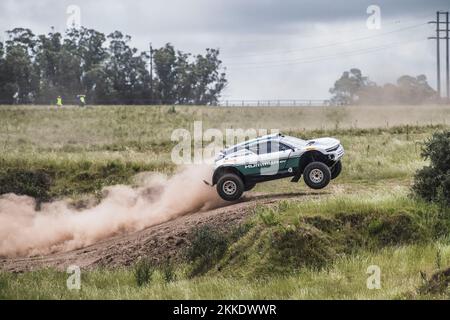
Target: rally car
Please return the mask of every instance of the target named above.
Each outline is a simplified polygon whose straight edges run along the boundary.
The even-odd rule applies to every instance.
[[[238,144],[221,151],[215,160],[215,168],[212,178],[212,183],[206,182],[205,183],[215,186],[220,197],[228,201],[234,201],[240,198],[244,191],[250,191],[257,183],[284,178],[291,177],[293,182],[298,182],[302,175],[306,185],[313,189],[321,189],[326,187],[332,179],[338,177],[342,169],[341,159],[344,154],[344,149],[339,140],[330,137],[309,140],[305,140],[280,134],[275,134],[261,137]]]

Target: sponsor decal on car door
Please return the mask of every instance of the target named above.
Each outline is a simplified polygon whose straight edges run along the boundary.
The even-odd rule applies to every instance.
[[[258,156],[247,158],[251,161],[247,161],[243,168],[244,174],[249,175],[275,175],[286,168],[286,164],[288,159],[291,152],[291,149],[285,147],[280,145],[276,142],[267,142],[254,143],[248,146],[248,150]]]
[[[286,165],[292,150],[277,142],[270,142],[265,145],[261,145],[261,151],[259,156],[259,160],[262,165],[260,171],[260,175],[275,175],[285,170],[286,169]],[[267,152],[264,152],[266,148]]]

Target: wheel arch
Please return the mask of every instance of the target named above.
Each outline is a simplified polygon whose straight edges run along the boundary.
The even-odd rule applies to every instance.
[[[304,170],[308,164],[314,161],[319,161],[324,163],[328,165],[329,161],[328,157],[321,152],[317,150],[312,150],[304,153],[300,156],[299,161],[298,172],[299,174],[303,174]]]
[[[245,185],[246,180],[244,175],[236,168],[232,166],[223,166],[218,168],[214,171],[214,172],[212,180],[212,185],[216,185],[218,181],[223,174],[232,173],[237,175],[241,178]]]

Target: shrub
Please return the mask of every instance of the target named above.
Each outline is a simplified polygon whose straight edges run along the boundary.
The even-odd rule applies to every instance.
[[[272,250],[270,250],[271,262],[277,265],[283,266],[287,266],[295,270],[304,267],[315,269],[321,269],[335,258],[335,252],[332,245],[327,237],[321,232],[314,228],[304,227],[299,227],[295,228],[276,228],[272,235]]]
[[[426,200],[440,203],[446,206],[450,205],[450,131],[436,132],[430,139],[425,142],[421,155],[425,159],[430,160],[430,166],[425,167],[416,173],[412,189],[415,194]]]
[[[165,283],[169,283],[176,280],[176,277],[174,265],[169,261],[171,260],[167,260],[161,265],[161,269],[162,277]]]
[[[426,142],[424,147],[422,151],[422,155],[425,159],[429,159],[436,170],[442,173],[447,173],[450,169],[450,129],[449,131],[445,131],[434,133],[432,137]]]
[[[228,246],[228,238],[223,232],[216,230],[211,226],[205,225],[194,230],[191,243],[187,250],[186,255],[188,260],[194,264],[191,272],[191,276],[194,276],[206,273],[210,269],[222,258],[226,251]]]
[[[39,201],[44,201],[49,199],[49,192],[52,182],[50,175],[43,171],[38,170],[34,171],[14,169],[15,170],[9,170],[3,173],[0,173],[0,194],[13,193],[20,195],[27,195],[35,198]]]
[[[430,279],[424,279],[424,283],[418,290],[420,294],[445,294],[448,290],[450,282],[450,268],[445,269],[437,271]]]
[[[135,264],[133,272],[136,282],[136,284],[140,287],[149,283],[150,283],[153,274],[155,270],[155,267],[152,262],[147,259],[141,259]]]
[[[259,216],[262,222],[267,226],[273,226],[278,224],[279,223],[278,218],[278,216],[273,209],[269,208],[265,209],[264,209],[259,212]]]
[[[253,226],[252,223],[248,222],[242,224],[240,224],[232,228],[232,229],[229,236],[228,235],[229,243],[229,244],[233,243],[237,241],[241,238],[247,234],[252,227]]]
[[[369,234],[369,239],[374,242],[374,246],[377,248],[388,246],[415,243],[425,241],[427,232],[412,216],[405,213],[398,213],[390,215],[383,215],[379,217],[373,217],[372,221],[368,222],[367,226]]]

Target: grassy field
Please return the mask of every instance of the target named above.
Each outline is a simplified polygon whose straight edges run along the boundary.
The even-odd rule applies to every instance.
[[[229,108],[177,106],[174,113],[172,107],[114,106],[99,106],[83,109],[68,107],[58,110],[52,107],[0,106],[0,181],[8,181],[22,171],[44,172],[52,182],[48,189],[42,191],[44,198],[67,196],[75,197],[84,193],[94,193],[106,185],[131,182],[130,178],[140,171],[174,172],[175,167],[170,158],[170,152],[175,143],[170,140],[172,131],[178,128],[192,129],[194,121],[202,121],[204,130],[211,128],[225,129],[232,128],[278,129],[297,136],[308,138],[331,134],[341,139],[348,152],[347,166],[343,178],[347,181],[371,183],[379,179],[406,179],[423,163],[419,158],[420,142],[434,130],[447,126],[450,122],[450,109],[444,106],[383,107],[309,108]],[[280,188],[289,190],[289,184],[282,184]],[[5,176],[7,169],[10,174]]]
[[[182,270],[177,273],[177,280],[167,283],[160,272],[155,272],[151,282],[143,286],[137,286],[133,271],[129,269],[107,270],[99,270],[82,273],[82,289],[70,291],[66,288],[67,273],[50,270],[44,270],[22,274],[0,274],[0,299],[437,299],[448,299],[448,294],[421,295],[416,291],[424,282],[420,272],[431,272],[437,269],[436,258],[439,253],[443,263],[450,263],[450,244],[437,242],[429,245],[414,245],[388,248],[377,252],[365,252],[340,258],[325,270],[318,271],[304,270],[288,275],[274,275],[268,278],[241,278],[211,275],[190,279],[185,277]],[[372,263],[381,267],[381,289],[369,290],[366,285],[367,277],[366,270]]]
[[[134,175],[143,171],[173,172],[175,166],[169,158],[174,143],[169,139],[173,130],[179,128],[192,129],[193,121],[203,121],[203,128],[251,128],[280,129],[284,132],[301,137],[333,136],[341,140],[346,150],[343,174],[319,196],[308,200],[284,201],[273,207],[258,207],[243,229],[234,238],[214,239],[224,244],[205,261],[198,257],[173,266],[175,275],[170,281],[164,279],[167,268],[157,267],[150,281],[141,287],[136,284],[135,268],[82,272],[82,291],[70,291],[65,288],[67,274],[52,270],[44,270],[20,274],[0,273],[0,299],[26,298],[77,299],[81,298],[174,299],[180,298],[243,299],[263,298],[290,299],[341,298],[372,299],[449,298],[448,292],[428,293],[420,290],[434,272],[450,265],[450,248],[448,208],[439,208],[413,198],[408,191],[415,171],[427,164],[420,156],[420,146],[433,132],[447,128],[450,123],[450,108],[444,106],[313,108],[247,108],[185,107],[141,107],[99,106],[82,109],[68,107],[58,110],[51,107],[0,106],[0,193],[21,191],[40,197],[43,201],[64,197],[78,198],[92,194],[99,196],[104,186],[120,183],[131,183]],[[256,186],[255,192],[273,193],[294,192],[304,189],[303,185],[293,184],[285,179]],[[366,285],[367,267],[378,265],[381,271],[381,289],[369,290]],[[45,175],[45,183],[28,184],[30,175],[38,181]]]

